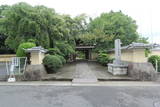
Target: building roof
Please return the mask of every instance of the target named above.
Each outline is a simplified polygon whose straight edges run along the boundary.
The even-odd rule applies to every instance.
[[[160,51],[160,47],[155,47],[157,48],[150,49],[153,51]]]
[[[137,43],[133,42],[132,44],[126,46],[122,46],[121,49],[121,50],[134,49],[141,49],[145,48],[152,49],[159,47],[160,49],[160,45],[158,44],[149,44],[141,43]],[[116,49],[112,49],[107,52],[111,52],[115,50]]]
[[[44,47],[39,46],[38,47],[34,47],[27,49],[24,50],[27,52],[40,52],[45,53],[49,50],[42,48]]]

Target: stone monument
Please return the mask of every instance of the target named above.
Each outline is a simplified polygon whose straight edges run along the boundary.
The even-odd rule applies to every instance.
[[[121,43],[120,39],[116,39],[115,42],[115,61],[114,59],[113,64],[108,64],[108,72],[112,73],[114,75],[126,75],[127,73],[127,71],[128,65],[123,64],[121,60]]]

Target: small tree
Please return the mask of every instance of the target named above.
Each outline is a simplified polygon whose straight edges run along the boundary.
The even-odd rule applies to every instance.
[[[20,57],[25,57],[26,55],[26,53],[24,49],[26,49],[31,48],[36,46],[36,44],[31,42],[28,42],[20,44],[16,53],[17,56]]]
[[[148,58],[148,62],[152,63],[153,67],[156,68],[156,60],[157,62],[158,68],[158,72],[160,72],[160,56],[156,55],[153,55]]]
[[[112,57],[111,59],[110,56],[108,54],[104,53],[99,53],[97,59],[97,60],[100,64],[104,65],[104,66],[113,61]]]

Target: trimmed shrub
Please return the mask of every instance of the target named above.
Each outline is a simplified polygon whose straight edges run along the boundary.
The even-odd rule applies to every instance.
[[[55,55],[55,56],[59,57],[62,62],[62,64],[65,64],[66,62],[65,58],[61,55],[63,55],[57,47],[55,48],[49,48],[47,53],[51,55]]]
[[[24,49],[26,49],[31,48],[36,46],[36,44],[31,42],[28,42],[20,44],[16,53],[17,56],[20,57],[25,57],[26,55],[26,53]]]
[[[153,68],[156,68],[156,61],[157,59],[158,71],[159,73],[160,71],[160,56],[156,55],[153,55],[148,58],[148,62],[153,63],[151,64],[155,67]]]
[[[99,53],[97,59],[97,60],[100,64],[104,65],[104,66],[113,61],[113,59],[109,57],[109,55],[105,53]]]
[[[59,54],[57,55],[62,55],[62,54],[58,48],[57,47],[55,48],[49,48],[47,54],[54,55]]]
[[[62,62],[62,64],[65,64],[66,62],[65,58],[63,56],[57,55],[55,56],[59,57]]]
[[[57,71],[58,69],[62,67],[62,62],[60,58],[58,56],[54,55],[49,55],[45,56],[45,58],[43,59],[43,63],[46,68],[48,74],[49,73],[53,73]]]

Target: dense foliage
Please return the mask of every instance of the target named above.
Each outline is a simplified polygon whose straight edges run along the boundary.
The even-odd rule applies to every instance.
[[[107,64],[112,62],[113,60],[108,54],[104,53],[103,54],[102,52],[98,54],[97,61],[101,64],[105,66],[107,66]]]
[[[62,62],[59,56],[53,55],[49,55],[45,56],[45,58],[43,59],[43,63],[46,68],[48,73],[53,73],[57,71],[61,66],[62,68]]]
[[[57,42],[56,45],[58,49],[59,49],[62,54],[63,58],[64,56],[66,60],[67,59],[70,57],[68,56],[75,53],[75,51],[73,47],[73,46],[70,45],[66,42]]]
[[[5,42],[5,44],[11,48],[12,49],[16,50],[20,43],[22,43],[26,41],[28,41],[28,39],[35,39],[37,45],[40,45],[46,48],[51,48],[55,47],[55,43],[57,40],[62,41],[66,40],[73,44],[74,42],[74,38],[79,32],[83,32],[84,28],[80,24],[84,22],[84,16],[82,15],[72,18],[70,16],[64,15],[60,15],[55,12],[54,9],[49,8],[42,6],[36,6],[34,7],[25,3],[19,3],[12,6],[7,6],[10,8],[6,9],[3,9],[2,13],[1,11],[1,16],[5,16],[2,18],[0,18],[0,34],[1,32],[6,35],[7,35]]]
[[[17,56],[20,57],[25,57],[26,55],[25,49],[31,48],[36,46],[36,44],[31,42],[27,42],[20,44],[16,53]]]
[[[114,40],[117,39],[121,39],[121,40],[123,44],[121,45],[127,45],[133,42],[147,42],[147,38],[141,37],[137,32],[137,26],[135,20],[134,20],[130,17],[124,14],[120,11],[121,12],[114,12],[112,11],[108,13],[104,13],[99,16],[101,17],[98,17],[90,21],[90,22],[88,25],[88,33],[82,34],[82,36],[80,36],[81,40],[85,42],[84,43],[92,45],[90,44],[96,44],[97,50],[106,50],[114,47]]]
[[[136,22],[130,17],[124,14],[120,11],[121,12],[114,12],[112,11],[108,13],[104,13],[94,19],[89,18],[91,19],[90,20],[88,24],[86,20],[87,17],[83,14],[80,15],[73,18],[72,18],[68,15],[61,15],[55,12],[55,10],[44,6],[34,6],[34,7],[28,4],[22,2],[11,6],[4,5],[0,6],[0,16],[3,18],[0,18],[0,39],[3,39],[3,41],[0,41],[0,44],[7,46],[12,49],[16,51],[18,46],[22,43],[28,41],[28,39],[34,39],[36,44],[36,45],[40,45],[44,47],[45,48],[55,48],[56,42],[59,41],[67,41],[69,45],[76,45],[77,41],[81,41],[83,43],[81,44],[92,45],[96,45],[96,49],[98,50],[102,50],[110,48],[113,48],[113,44],[114,40],[118,38],[122,41],[123,45],[127,45],[131,43],[132,42],[147,42],[147,39],[138,35]]]
[[[66,60],[63,56],[59,55],[54,55],[58,57],[59,57],[60,61],[61,59],[62,64],[65,64],[66,62]]]
[[[61,51],[56,47],[54,48],[49,48],[47,52],[47,54],[54,55],[59,54],[57,55],[62,55]]]
[[[61,51],[56,47],[57,48],[49,48],[48,52],[46,53],[50,55],[54,55],[58,57],[59,57],[62,62],[62,64],[65,64],[66,62],[66,60],[63,55]]]
[[[156,62],[157,60],[158,72],[160,72],[160,56],[156,55],[153,55],[148,58],[148,62],[153,63],[151,64],[155,67],[153,68],[156,68]]]
[[[137,26],[135,20],[119,11],[120,12],[114,12],[112,11],[108,13],[104,13],[94,19],[90,18],[89,21],[84,13],[80,15],[75,17],[71,17],[68,15],[61,15],[56,13],[54,9],[43,6],[32,6],[26,3],[20,2],[22,3],[15,4],[11,6],[5,5],[0,5],[0,50],[12,50],[16,52],[18,56],[26,56],[22,48],[29,48],[33,46],[24,44],[29,41],[35,43],[34,46],[41,46],[48,49],[48,54],[52,55],[54,56],[47,56],[48,59],[54,59],[59,60],[64,64],[71,54],[75,54],[75,45],[95,45],[95,49],[94,52],[106,51],[107,50],[114,47],[114,40],[118,38],[122,41],[123,45],[127,45],[133,42],[142,42],[147,43],[147,38],[141,37],[137,32]],[[104,65],[108,63],[110,59],[107,54],[100,53],[97,60]],[[58,68],[57,65],[53,65],[52,67]],[[48,64],[53,63],[53,62],[49,60]],[[49,67],[50,69],[50,64]]]

